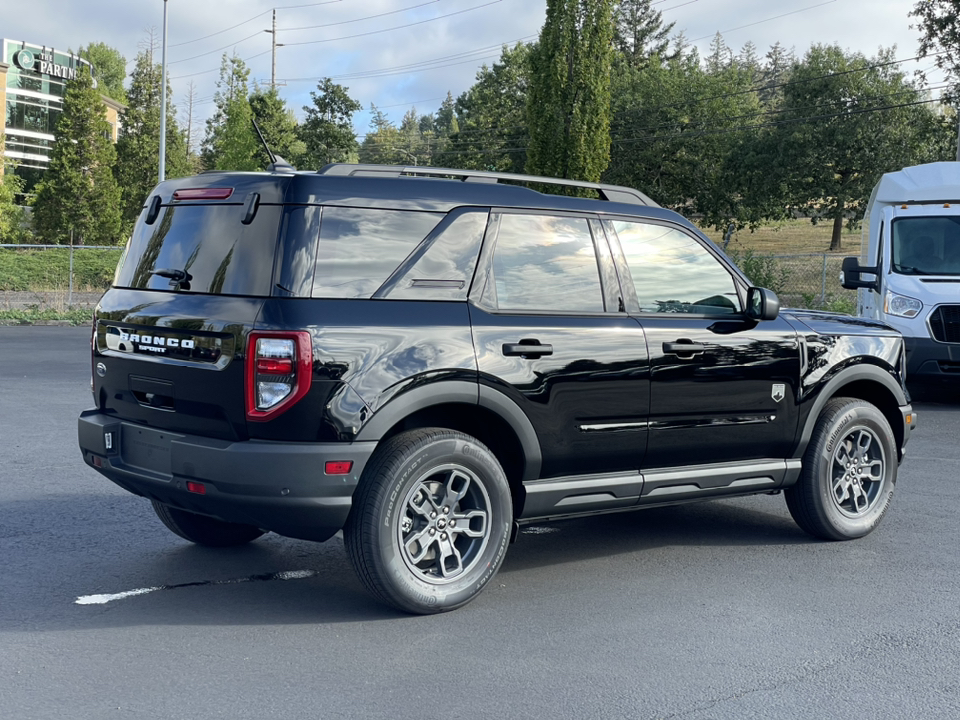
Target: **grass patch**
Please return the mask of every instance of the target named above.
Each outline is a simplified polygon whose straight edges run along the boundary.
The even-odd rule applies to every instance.
[[[727,251],[750,251],[762,255],[824,253],[829,252],[832,233],[832,221],[822,221],[815,225],[808,219],[795,219],[762,226],[753,231],[745,229],[735,232]],[[844,255],[860,255],[861,234],[860,228],[850,232],[845,225],[841,237],[842,248],[840,252]],[[724,233],[701,227],[701,231],[709,238],[722,247]]]
[[[29,325],[41,322],[51,322],[56,321],[65,322],[77,326],[90,324],[92,316],[91,309],[72,306],[63,309],[59,309],[51,307],[41,307],[36,304],[23,308],[0,310],[0,325]]]
[[[39,249],[33,248],[18,249],[0,248],[0,291],[44,291],[69,287],[70,251],[65,248]],[[104,291],[111,284],[116,266],[122,253],[122,247],[114,249],[74,249],[74,290]]]

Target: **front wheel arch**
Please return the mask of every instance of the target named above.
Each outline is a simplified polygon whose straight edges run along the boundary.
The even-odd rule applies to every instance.
[[[887,420],[895,436],[898,461],[902,459],[902,452],[905,434],[901,407],[909,404],[903,390],[891,374],[879,367],[871,365],[859,365],[844,370],[827,382],[814,401],[803,425],[793,457],[798,459],[804,456],[819,418],[828,403],[838,397],[855,398],[869,403],[877,407]]]

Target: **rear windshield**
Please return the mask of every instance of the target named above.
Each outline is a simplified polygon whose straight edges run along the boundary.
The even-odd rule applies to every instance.
[[[269,296],[272,290],[271,283],[282,206],[260,205],[252,224],[242,225],[244,210],[242,205],[195,204],[164,207],[158,219],[151,226],[139,220],[118,268],[114,283],[116,287],[212,294]]]

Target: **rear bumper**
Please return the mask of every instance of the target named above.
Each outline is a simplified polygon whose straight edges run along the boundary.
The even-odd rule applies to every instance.
[[[960,344],[952,343],[942,343],[929,338],[922,338],[905,336],[904,340],[907,354],[907,380],[920,379],[940,379],[960,381]]]
[[[255,440],[232,442],[176,433],[120,420],[95,410],[83,411],[78,421],[78,441],[86,463],[129,492],[172,506],[233,522],[249,524],[290,537],[319,541],[328,539],[345,524],[359,478],[377,443],[289,443]],[[324,471],[326,461],[353,461],[349,475],[327,475]],[[204,484],[204,494],[186,490],[188,481]]]

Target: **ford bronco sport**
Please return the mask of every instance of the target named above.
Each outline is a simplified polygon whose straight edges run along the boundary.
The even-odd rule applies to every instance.
[[[755,286],[688,221],[629,188],[505,174],[447,169],[335,164],[316,172],[213,173],[161,183],[147,200],[111,285],[96,309],[92,341],[94,407],[79,417],[79,441],[84,460],[116,484],[151,501],[162,523],[185,540],[216,547],[247,543],[267,532],[322,542],[342,530],[348,555],[363,584],[384,602],[414,614],[452,610],[474,598],[496,573],[518,528],[531,522],[783,490],[791,514],[805,532],[835,541],[863,536],[875,528],[889,507],[904,447],[916,422],[904,385],[904,344],[899,333],[880,323],[803,310],[780,311],[775,293]],[[593,198],[538,192],[549,184]]]

